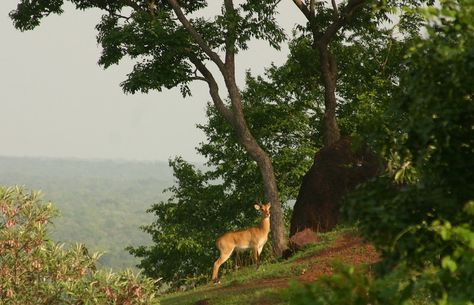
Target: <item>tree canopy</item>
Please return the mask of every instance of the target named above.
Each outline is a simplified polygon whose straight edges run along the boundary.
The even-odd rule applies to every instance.
[[[249,40],[254,39],[266,40],[272,47],[278,48],[285,35],[275,18],[277,1],[260,1],[250,0],[234,5],[233,0],[225,0],[219,12],[202,16],[202,11],[208,7],[207,1],[153,1],[132,0],[110,1],[70,0],[78,10],[97,8],[105,12],[96,28],[98,32],[97,39],[104,49],[98,63],[106,67],[119,63],[124,56],[128,56],[136,62],[133,69],[122,84],[124,91],[132,93],[167,88],[179,87],[184,97],[192,93],[188,84],[193,81],[202,81],[208,86],[210,96],[214,106],[232,128],[239,142],[252,159],[257,163],[262,179],[266,200],[272,203],[272,231],[273,249],[279,256],[286,249],[286,236],[283,224],[283,214],[277,188],[272,162],[253,135],[246,122],[242,106],[240,91],[236,81],[235,71],[236,63],[235,56],[239,51],[248,47]],[[42,18],[53,13],[58,14],[62,13],[63,1],[39,3],[22,0],[10,15],[19,30],[29,30],[38,26]],[[219,89],[219,78],[225,84],[228,99],[223,98]]]

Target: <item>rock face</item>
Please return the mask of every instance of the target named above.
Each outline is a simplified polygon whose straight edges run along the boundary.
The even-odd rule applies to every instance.
[[[294,208],[291,220],[290,236],[309,227],[315,233],[329,231],[338,224],[340,204],[342,197],[352,190],[359,184],[379,174],[381,170],[381,166],[375,154],[371,153],[367,148],[360,145],[354,145],[353,141],[349,138],[341,138],[339,141],[328,147],[321,149],[315,156],[313,165],[303,179],[301,187]]]

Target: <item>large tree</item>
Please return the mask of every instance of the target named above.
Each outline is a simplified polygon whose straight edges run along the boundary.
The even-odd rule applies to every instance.
[[[241,95],[236,78],[236,63],[235,56],[239,51],[248,47],[249,39],[264,39],[273,47],[278,47],[284,38],[284,33],[275,21],[275,7],[279,1],[265,1],[247,0],[236,6],[232,0],[224,0],[220,13],[215,13],[212,17],[199,17],[207,7],[207,1],[203,0],[164,1],[154,0],[69,0],[79,9],[97,8],[105,12],[98,26],[98,40],[104,48],[99,63],[105,67],[118,63],[125,56],[129,56],[136,61],[133,70],[122,84],[124,91],[132,93],[139,91],[144,92],[179,86],[184,97],[191,94],[189,84],[194,81],[202,81],[207,85],[214,107],[232,128],[240,144],[256,163],[262,177],[264,191],[266,200],[272,203],[271,225],[273,248],[276,255],[280,255],[286,247],[286,236],[283,223],[283,215],[272,162],[268,154],[261,146],[253,135],[246,121],[241,100]],[[61,14],[64,0],[46,1],[21,0],[16,10],[9,13],[16,27],[21,30],[29,30],[38,26],[42,18],[52,13]],[[219,78],[225,83],[227,102],[219,88]]]
[[[363,96],[382,91],[387,91],[397,83],[398,71],[392,69],[400,64],[391,62],[393,57],[399,57],[400,47],[413,36],[419,35],[420,16],[412,9],[431,1],[415,0],[385,1],[372,1],[356,0],[338,1],[292,0],[307,19],[307,23],[298,27],[300,37],[313,52],[307,52],[308,58],[302,60],[303,69],[307,69],[308,62],[314,61],[317,67],[314,72],[320,76],[317,80],[324,92],[324,115],[322,129],[325,149],[316,153],[314,164],[303,179],[299,195],[295,205],[290,234],[308,227],[316,231],[330,230],[338,223],[340,199],[358,184],[378,173],[379,166],[369,149],[355,151],[352,146],[357,135],[342,131],[344,135],[353,137],[341,139],[341,131],[338,117],[344,112],[346,125],[353,125],[355,131],[362,127],[352,123],[363,108],[357,105]],[[360,106],[371,106],[362,111],[377,111],[377,101],[371,105],[366,104]]]

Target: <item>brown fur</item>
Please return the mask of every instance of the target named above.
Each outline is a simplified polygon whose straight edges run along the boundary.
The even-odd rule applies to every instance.
[[[252,256],[258,268],[259,266],[259,257],[268,238],[268,234],[270,230],[270,204],[268,203],[263,205],[259,205],[255,204],[255,208],[262,211],[262,220],[259,226],[231,232],[228,232],[219,237],[216,242],[216,246],[220,252],[220,257],[215,261],[213,270],[212,281],[217,282],[219,269],[222,264],[229,259],[234,250],[239,250],[252,249]]]

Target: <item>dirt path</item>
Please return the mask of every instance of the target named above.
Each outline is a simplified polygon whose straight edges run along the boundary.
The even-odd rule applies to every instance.
[[[221,288],[221,289],[234,292],[242,290],[246,290],[254,288],[264,289],[265,288],[274,288],[279,289],[288,287],[289,280],[296,279],[301,282],[312,282],[324,275],[331,275],[333,272],[333,262],[338,261],[350,265],[356,266],[365,265],[371,265],[375,263],[379,260],[379,255],[371,244],[365,243],[361,238],[350,233],[343,235],[329,246],[313,256],[300,259],[295,262],[295,264],[308,263],[309,267],[307,270],[303,270],[301,274],[297,277],[291,277],[268,279],[260,280],[245,284]]]
[[[350,234],[345,234],[337,240],[329,247],[321,251],[315,256],[308,258],[312,262],[310,269],[300,276],[299,279],[302,282],[310,282],[315,280],[324,275],[331,275],[333,272],[333,263],[336,261],[346,264],[356,266],[363,265],[372,265],[379,260],[379,255],[375,249],[371,244],[366,243],[359,237],[349,233]]]
[[[325,275],[330,275],[334,272],[333,265],[335,261],[354,266],[371,266],[379,260],[379,255],[371,244],[366,243],[359,237],[351,233],[345,233],[329,245],[322,250],[311,256],[298,259],[290,264],[297,266],[305,265],[307,268],[301,270],[300,274],[291,276],[250,281],[243,284],[235,284],[231,286],[221,287],[217,286],[209,291],[209,296],[191,304],[196,305],[212,305],[212,294],[217,293],[220,295],[231,295],[246,294],[246,292],[253,290],[270,290],[275,292],[288,287],[290,281],[296,280],[302,283],[312,282]],[[270,296],[257,298],[251,301],[250,305],[269,305],[274,304]]]

